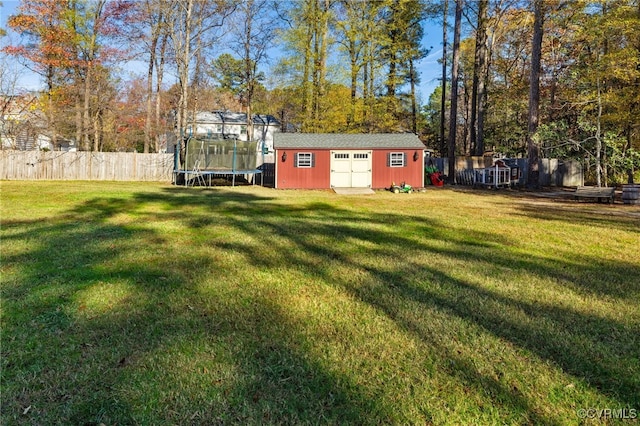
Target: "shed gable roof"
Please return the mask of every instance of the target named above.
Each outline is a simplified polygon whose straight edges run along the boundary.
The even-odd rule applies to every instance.
[[[322,134],[300,133],[278,133],[274,135],[274,148],[279,149],[289,148],[318,149],[382,149],[386,148],[395,149],[423,149],[426,147],[415,134]]]

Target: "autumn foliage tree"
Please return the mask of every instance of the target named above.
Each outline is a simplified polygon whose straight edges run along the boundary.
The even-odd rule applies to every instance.
[[[486,11],[479,9],[485,2],[469,2],[464,12],[472,26],[468,39],[463,40],[460,61],[462,83],[458,99],[464,106],[455,110],[463,116],[456,123],[456,132],[460,138],[456,145],[458,152],[473,152],[483,145],[505,155],[516,156],[530,156],[529,164],[535,168],[539,159],[553,157],[580,160],[587,168],[586,181],[605,186],[612,181],[629,180],[640,165],[638,129],[638,92],[640,49],[640,4],[636,1],[589,1],[564,0],[557,2],[533,1],[529,2],[489,0]],[[485,105],[479,90],[482,83],[487,101],[484,124],[480,126],[480,107]],[[470,72],[484,61],[478,54],[479,47],[486,47],[485,70]],[[486,26],[487,41],[481,41],[482,24]],[[475,106],[466,104],[475,97]],[[470,80],[477,77],[478,81],[474,86]],[[537,183],[535,172],[530,181]]]
[[[104,0],[78,1],[48,0],[24,0],[18,8],[18,13],[8,20],[8,26],[22,37],[22,43],[5,47],[4,52],[20,59],[32,70],[42,76],[46,87],[46,105],[49,133],[55,144],[60,129],[70,127],[60,121],[74,120],[74,136],[84,150],[100,150],[102,118],[105,110],[101,91],[113,81],[109,65],[119,59],[119,51],[107,42],[120,30],[112,21],[119,11]],[[69,105],[69,99],[73,99],[73,107]]]
[[[58,91],[62,89],[68,76],[67,71],[75,64],[75,57],[72,43],[73,37],[73,32],[65,23],[65,15],[67,11],[67,2],[63,0],[24,0],[18,8],[18,14],[10,17],[8,21],[8,27],[22,36],[24,40],[22,44],[5,46],[3,52],[17,58],[32,71],[42,76],[46,87],[46,101],[43,107],[45,108],[49,131],[55,147],[58,134],[57,129],[59,125],[57,120],[59,107],[55,101],[59,96]]]
[[[531,165],[548,156],[580,160],[591,170],[586,178],[603,185],[633,178],[633,171],[640,169],[640,29],[640,5],[637,0],[560,0],[556,1],[488,0],[468,1],[430,0],[249,0],[242,2],[229,0],[22,0],[7,24],[12,38],[20,41],[1,50],[41,75],[45,88],[38,101],[46,119],[48,136],[74,138],[86,149],[138,149],[145,152],[161,150],[161,135],[172,128],[179,137],[199,110],[223,109],[272,114],[281,120],[283,130],[313,132],[416,132],[443,156],[480,153],[486,150],[510,156],[531,156]],[[442,26],[443,47],[440,101],[423,93],[430,105],[421,109],[417,91],[419,63],[436,34],[424,34],[426,19],[436,19]],[[449,47],[454,36],[449,26],[454,9],[459,16],[460,42],[455,57]],[[278,50],[280,60],[269,69],[266,54]],[[447,137],[455,138],[450,146],[444,145],[445,119],[451,122]],[[133,75],[125,74],[120,66],[135,59]],[[535,55],[532,46],[534,32],[540,49]]]

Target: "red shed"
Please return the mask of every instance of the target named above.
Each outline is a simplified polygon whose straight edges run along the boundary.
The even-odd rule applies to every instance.
[[[273,137],[276,163],[275,172],[275,188],[302,189],[325,189],[337,187],[369,188],[378,189],[389,187],[393,181],[398,184],[405,182],[415,187],[422,187],[424,180],[423,158],[425,146],[415,134],[325,134],[277,133]]]

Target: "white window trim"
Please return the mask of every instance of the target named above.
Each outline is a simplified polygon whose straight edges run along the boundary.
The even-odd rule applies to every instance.
[[[296,164],[298,168],[312,168],[313,166],[313,153],[311,152],[300,152],[296,153],[297,158],[296,159]],[[300,161],[304,158],[303,162]]]
[[[392,167],[404,167],[406,166],[405,161],[405,156],[404,152],[392,152],[388,154],[390,155],[389,162],[389,166]]]

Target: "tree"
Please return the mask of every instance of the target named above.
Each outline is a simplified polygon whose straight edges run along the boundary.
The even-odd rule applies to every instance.
[[[246,68],[245,60],[237,59],[232,55],[228,53],[223,53],[211,62],[207,73],[211,77],[218,83],[218,90],[233,97],[240,108],[246,108],[249,101]],[[261,71],[257,73],[252,77],[253,81],[251,89],[251,102],[254,102],[256,93],[261,93],[262,86],[261,83],[264,79],[264,75]],[[250,64],[252,69],[256,69],[254,64]]]
[[[491,64],[489,77],[486,87],[487,96],[492,100],[487,103],[487,109],[483,135],[485,146],[494,146],[498,152],[515,156],[526,155],[527,131],[527,117],[530,61],[531,33],[533,18],[531,11],[518,7],[506,7],[501,10],[494,9],[487,27],[491,34],[491,42],[487,57]]]
[[[3,48],[3,52],[15,57],[29,69],[38,74],[44,79],[46,87],[46,114],[49,132],[55,147],[57,139],[57,119],[59,115],[54,100],[63,73],[74,64],[75,58],[71,43],[74,38],[72,30],[65,24],[66,0],[24,0],[17,9],[17,14],[9,18],[8,23],[9,28],[24,37],[24,42],[18,45],[10,45]]]
[[[267,57],[267,52],[274,37],[276,25],[274,16],[268,12],[271,7],[271,0],[247,0],[240,2],[236,11],[232,33],[235,41],[231,43],[232,47],[241,58],[240,70],[240,97],[245,109],[247,117],[247,135],[249,140],[253,140],[253,102],[258,86],[264,79],[264,74],[258,71],[258,67]]]
[[[286,25],[282,35],[288,55],[281,60],[278,69],[280,74],[289,78],[291,84],[295,85],[300,93],[301,101],[301,107],[297,118],[303,131],[311,132],[324,131],[319,125],[321,111],[325,108],[325,95],[329,84],[327,80],[329,48],[334,43],[332,31],[335,27],[335,9],[337,3],[333,0],[304,0],[278,4],[279,13]],[[282,12],[282,6],[286,6],[288,10]],[[373,3],[374,9],[377,3]]]
[[[17,139],[20,134],[32,133],[36,130],[40,130],[41,122],[39,110],[34,107],[38,105],[38,98],[23,91],[18,84],[20,72],[7,55],[0,55],[0,149],[4,149],[8,147],[15,149],[17,148]]]
[[[540,72],[542,49],[544,9],[543,0],[534,0],[534,18],[533,35],[531,47],[531,57],[529,102],[528,115],[528,137],[527,141],[528,165],[527,184],[531,187],[537,187],[539,180],[539,149],[536,139],[536,132],[538,127],[539,121],[540,85]]]
[[[422,40],[424,33],[424,29],[422,24],[426,16],[425,10],[425,6],[421,0],[416,2],[408,20],[407,36],[408,44],[406,55],[408,63],[407,76],[406,78],[410,86],[411,120],[411,129],[413,133],[418,134],[418,109],[416,91],[416,85],[420,83],[420,77],[415,65],[416,62],[428,55],[430,50],[421,46]]]
[[[359,75],[365,66],[364,57],[367,36],[365,28],[372,4],[367,2],[348,0],[342,0],[338,2],[338,18],[336,22],[336,27],[339,33],[338,42],[348,58],[349,64],[350,100],[350,108],[347,118],[347,130],[358,130],[362,125],[362,118],[358,119],[357,114],[357,98],[359,83]],[[364,93],[364,86],[360,91]]]
[[[304,131],[327,131],[317,125],[323,120],[319,115],[329,107],[327,92],[332,83],[348,85],[350,89],[349,106],[344,131],[357,132],[377,132],[418,131],[419,107],[417,97],[419,74],[416,62],[428,52],[421,46],[425,6],[423,0],[381,0],[366,2],[358,0],[308,0],[303,2],[294,2],[283,17],[288,26],[284,34],[288,55],[280,61],[279,70],[283,76],[289,77],[289,84],[298,85],[301,99],[300,122]],[[328,49],[335,41],[339,44],[340,52],[346,60],[332,67],[328,66]],[[332,82],[327,80],[328,75],[334,77]]]
[[[423,106],[422,111],[425,120],[425,124],[422,130],[422,135],[425,140],[429,142],[434,140],[433,144],[428,143],[427,146],[437,151],[440,149],[440,141],[439,136],[441,129],[441,115],[443,110],[441,106],[442,98],[442,86],[437,86],[429,97],[427,104]],[[446,102],[444,111],[447,111],[448,101]]]
[[[455,0],[456,7],[455,16],[452,67],[451,76],[452,74],[451,93],[451,104],[449,129],[448,156],[449,171],[448,178],[451,184],[455,184],[455,164],[456,146],[458,95],[458,73],[460,58],[460,41],[461,21],[462,11],[464,0]]]
[[[471,115],[470,119],[471,141],[471,146],[475,151],[475,155],[483,155],[484,151],[484,119],[486,96],[486,82],[488,70],[487,47],[487,16],[488,0],[479,0],[478,5],[474,63],[473,76],[473,84],[471,96]]]
[[[410,128],[416,133],[417,109],[415,95],[415,86],[418,82],[419,77],[414,65],[416,61],[426,56],[427,51],[421,47],[423,32],[422,23],[425,17],[425,6],[421,0],[390,0],[384,11],[385,38],[382,50],[384,63],[387,67],[386,92],[386,97],[389,113],[399,118],[399,102],[397,90],[402,85],[406,83],[410,84],[411,122]]]
[[[77,79],[76,83],[80,91],[78,99],[82,101],[81,114],[77,113],[79,118],[78,130],[83,148],[87,150],[91,150],[91,132],[95,136],[96,128],[91,123],[91,97],[94,86],[96,69],[104,64],[104,59],[101,55],[102,46],[100,42],[100,37],[106,28],[105,16],[104,11],[106,0],[96,0],[91,2],[71,1],[67,16],[68,24],[72,26],[74,39],[73,47],[75,54],[74,63],[75,75]],[[99,151],[99,140],[94,136],[93,141],[93,151]]]
[[[230,92],[239,97],[242,95],[243,75],[243,61],[235,58],[230,53],[223,53],[215,59],[211,61],[210,67],[207,72],[212,78],[218,82],[219,86],[222,90]]]
[[[194,0],[172,0],[170,4],[170,13],[167,17],[167,27],[176,62],[178,84],[180,91],[178,101],[176,117],[176,130],[178,139],[182,137],[182,132],[187,128],[189,105],[189,89],[192,65],[196,58],[200,55],[202,51],[212,46],[214,42],[220,38],[222,29],[226,19],[232,10],[230,4],[222,0],[218,0],[210,2],[205,2]]]
[[[163,0],[145,0],[137,2],[133,2],[126,0],[118,0],[115,4],[120,10],[120,18],[126,39],[138,54],[146,56],[147,67],[146,80],[146,108],[143,152],[148,153],[151,149],[151,142],[154,141],[155,151],[158,151],[160,143],[160,110],[164,69],[168,40],[168,30],[167,21],[171,11],[170,3]]]
[[[595,167],[595,184],[607,186],[609,177],[619,180],[619,175],[626,174],[626,180],[633,177],[629,175],[635,166],[635,152],[640,146],[640,125],[637,117],[640,116],[640,94],[634,89],[640,81],[640,71],[637,64],[640,57],[640,5],[622,2],[596,2],[581,9],[572,16],[576,30],[569,34],[571,38],[567,54],[575,59],[566,65],[567,72],[561,75],[559,81],[562,87],[557,96],[569,106],[571,115],[555,118],[557,129],[566,128],[568,134],[564,139],[582,155],[586,154],[592,161]]]
[[[445,149],[445,119],[446,97],[447,75],[447,25],[448,7],[449,1],[445,0],[443,2],[443,45],[442,64],[441,91],[442,89],[441,98],[440,127],[439,137],[440,139],[440,155],[444,157]]]
[[[5,29],[0,27],[0,38],[5,37],[6,35],[6,31]],[[3,3],[4,2],[0,1],[0,7],[3,7]]]

